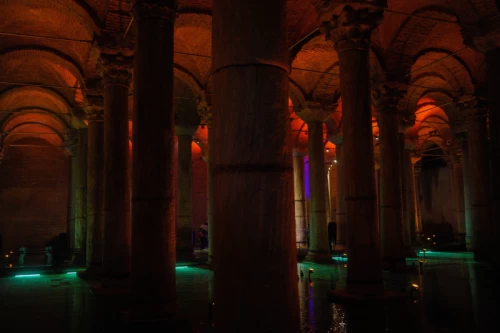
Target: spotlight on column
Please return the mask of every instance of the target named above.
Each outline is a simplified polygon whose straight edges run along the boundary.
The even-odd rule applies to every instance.
[[[326,152],[327,153],[329,153],[329,149],[327,147]]]
[[[337,163],[337,160],[335,158],[334,163]]]
[[[410,290],[410,297],[413,303],[418,303],[419,301],[419,286],[416,284],[412,284],[412,286]]]
[[[379,140],[379,137],[377,136],[376,135],[375,140]]]

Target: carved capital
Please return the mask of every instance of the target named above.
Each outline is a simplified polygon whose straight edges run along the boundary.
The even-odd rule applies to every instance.
[[[347,0],[343,1],[331,0],[323,1],[322,7],[318,8],[321,26],[320,30],[325,34],[326,38],[332,40],[338,53],[347,50],[357,49],[368,50],[370,41],[371,33],[381,22],[383,18],[383,9],[387,7],[387,0]]]
[[[461,149],[467,148],[468,142],[467,132],[459,132],[455,133],[455,138],[458,144]]]
[[[134,18],[139,21],[145,19],[157,19],[166,20],[174,22],[177,17],[178,17],[177,6],[170,6],[167,4],[173,1],[157,0],[135,0],[133,6]]]
[[[399,126],[399,132],[401,133],[405,133],[409,131],[410,129],[414,127],[416,119],[416,115],[412,113],[405,113],[400,115],[398,126]]]
[[[79,135],[78,134],[78,130],[76,129],[71,128],[66,132],[64,140],[64,146],[66,150],[70,155],[75,156],[77,152],[78,148],[78,139]]]
[[[343,136],[340,134],[336,135],[334,135],[330,137],[331,142],[335,144],[336,146],[343,145]]]
[[[372,80],[372,105],[376,108],[377,112],[397,112],[399,104],[402,99],[406,93],[406,89],[402,85],[396,84],[392,84],[385,82],[381,83],[376,81],[377,80]]]
[[[103,98],[102,96],[97,96],[87,95],[85,100],[84,107],[84,111],[86,119],[90,122],[93,121],[98,121],[102,122],[103,120],[104,115]]]
[[[466,125],[475,122],[482,121],[486,121],[488,108],[485,100],[479,97],[463,97],[458,103],[459,113],[454,121],[452,126],[457,127],[461,125]]]
[[[120,54],[115,55],[105,54],[101,54],[98,64],[98,69],[103,79],[104,87],[110,85],[114,85],[126,87],[128,89],[130,85],[130,81],[132,76],[131,72],[132,68],[132,57],[126,57]]]
[[[316,102],[311,102],[309,101],[305,103],[305,108],[300,111],[296,112],[297,116],[305,122],[323,122],[330,118],[332,112],[324,109],[320,103]]]
[[[202,125],[206,125],[210,128],[211,128],[212,122],[212,109],[210,105],[209,105],[207,101],[204,92],[200,97],[198,102],[197,109],[198,116],[200,117]]]

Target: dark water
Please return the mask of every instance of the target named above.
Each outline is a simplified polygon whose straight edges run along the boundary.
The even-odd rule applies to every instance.
[[[300,264],[299,269],[303,270],[305,278],[298,282],[301,313],[301,332],[333,332],[366,333],[391,332],[412,333],[443,332],[451,333],[468,332],[488,333],[499,331],[497,323],[499,290],[496,273],[489,267],[470,262],[465,259],[428,259],[422,276],[417,271],[406,274],[385,274],[386,289],[402,292],[407,296],[404,304],[381,306],[345,306],[329,303],[326,298],[327,291],[343,287],[346,273],[345,263],[330,265]],[[126,332],[155,332],[172,331],[172,327],[158,327],[132,326],[124,323],[120,309],[124,309],[126,302],[117,298],[107,301],[100,299],[98,303],[85,283],[73,275],[54,275],[31,278],[0,278],[0,320],[3,332],[14,333],[51,332],[55,333]],[[211,332],[209,305],[212,275],[210,271],[199,268],[178,269],[178,292],[179,306],[185,320],[178,322],[177,331],[202,332]],[[311,282],[307,277],[308,268],[314,268]],[[412,288],[412,284],[418,285],[418,289]]]

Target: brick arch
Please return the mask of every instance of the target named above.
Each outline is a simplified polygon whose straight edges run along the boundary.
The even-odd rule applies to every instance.
[[[3,141],[3,145],[8,146],[16,142],[25,138],[38,138],[43,140],[49,143],[54,146],[63,148],[64,142],[64,136],[56,130],[52,128],[48,125],[40,123],[35,123],[32,122],[28,123],[22,123],[16,126],[10,131],[5,134]]]
[[[408,17],[402,23],[389,44],[387,48],[387,68],[389,72],[396,73],[402,76],[398,79],[405,81],[404,75],[408,74],[413,64],[413,59],[421,50],[421,45],[431,36],[434,29],[439,22],[435,20],[431,20],[413,17]],[[421,16],[425,16],[452,21],[457,21],[457,16],[452,9],[444,6],[427,6],[415,10],[410,14]],[[460,29],[457,22],[457,29]]]
[[[39,109],[48,111],[58,115],[71,115],[71,106],[56,92],[47,88],[37,87],[15,87],[3,92],[0,96],[0,123],[3,123],[5,119],[7,119],[11,113],[17,110],[22,110]]]
[[[63,133],[67,131],[68,127],[63,121],[52,113],[44,111],[31,109],[23,112],[16,112],[11,114],[9,118],[5,119],[0,125],[0,133],[8,132],[20,124],[29,123],[35,123],[44,124],[48,126],[58,133]]]

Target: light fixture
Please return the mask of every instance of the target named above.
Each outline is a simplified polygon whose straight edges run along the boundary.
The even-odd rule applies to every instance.
[[[68,272],[65,274],[70,275],[75,275],[78,273],[76,272]]]
[[[327,154],[329,152],[329,148],[327,148],[326,150]]]
[[[15,278],[33,277],[38,277],[41,275],[39,274],[23,274],[21,275],[15,275]]]
[[[379,140],[379,137],[377,136],[376,135],[375,140]]]
[[[337,160],[335,158],[334,163],[337,163]]]

